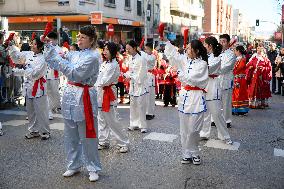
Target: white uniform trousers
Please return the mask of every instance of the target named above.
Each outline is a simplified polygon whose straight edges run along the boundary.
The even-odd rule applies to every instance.
[[[222,104],[223,113],[226,123],[231,123],[232,121],[232,89],[228,89],[226,90],[222,90],[221,98]]]
[[[57,80],[47,80],[47,91],[48,101],[49,111],[51,111],[56,108],[60,108],[61,107],[60,102],[59,85],[59,79]]]
[[[206,101],[207,108],[207,112],[205,112],[204,118],[204,122],[202,130],[200,132],[200,137],[210,138],[211,128],[211,115],[213,119],[217,128],[218,134],[218,138],[222,140],[229,139],[230,139],[230,135],[229,135],[225,120],[223,115],[221,111],[221,101],[219,100],[214,100],[210,101]]]
[[[199,154],[199,148],[198,146],[200,139],[199,133],[202,127],[204,120],[204,113],[192,114],[185,114],[180,112],[179,114],[180,120],[180,132],[181,138],[182,152],[183,158],[189,158],[193,156],[198,156]]]
[[[147,95],[147,101],[146,114],[149,115],[154,115],[155,107],[155,87],[151,86],[149,88],[149,93],[145,94]]]
[[[49,121],[48,116],[47,96],[45,95],[37,98],[26,98],[26,108],[29,122],[30,122],[28,129],[31,132],[39,132],[40,134],[45,133],[50,133]]]
[[[145,129],[147,128],[146,115],[146,94],[143,95],[138,97],[130,96],[130,128],[133,128],[138,127],[141,129]]]
[[[101,170],[101,165],[99,157],[98,146],[98,138],[86,138],[86,123],[85,121],[75,122],[71,120],[64,119],[65,126],[64,129],[64,135],[65,151],[67,155],[67,169],[70,170],[74,170],[78,169],[84,165],[86,165],[85,166],[89,172],[92,171],[96,171],[96,172]],[[96,133],[97,133],[98,136],[98,127],[96,118],[94,115]]]
[[[103,145],[109,144],[110,142],[111,136],[114,136],[114,139],[117,145],[121,147],[126,146],[129,144],[129,140],[127,136],[126,132],[123,131],[123,127],[122,126],[118,120],[115,114],[116,114],[115,108],[114,107],[110,107],[110,111],[108,112],[104,112],[100,109],[99,108],[98,115],[99,135],[99,143]]]

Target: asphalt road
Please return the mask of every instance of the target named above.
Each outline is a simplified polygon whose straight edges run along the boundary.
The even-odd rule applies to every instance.
[[[88,179],[88,172],[83,169],[81,173],[69,178],[65,178],[61,175],[65,170],[65,156],[63,146],[62,118],[58,117],[51,121],[52,127],[51,138],[45,142],[39,139],[25,140],[23,135],[28,131],[23,107],[0,111],[0,118],[5,134],[0,137],[0,189],[7,189],[59,189],[64,188],[73,189],[86,189],[90,188],[103,189],[171,189],[198,188],[229,188],[244,189],[248,188],[279,189],[284,188],[284,138],[284,96],[272,96],[269,109],[261,110],[251,110],[247,116],[234,117],[232,127],[229,131],[233,141],[241,145],[234,150],[220,149],[215,140],[208,140],[207,145],[210,141],[214,147],[205,147],[205,140],[200,143],[203,164],[197,166],[190,164],[184,165],[180,163],[181,157],[180,149],[179,122],[177,108],[156,106],[156,118],[148,122],[152,131],[143,135],[139,131],[127,132],[131,142],[129,153],[121,154],[113,147],[100,153],[103,169],[100,173],[100,180],[92,184]],[[119,108],[120,117],[125,129],[129,123],[129,107],[125,105]],[[216,128],[213,127],[212,139],[217,139]],[[144,137],[149,138],[150,133],[154,140],[144,139]],[[156,133],[162,133],[158,137]]]

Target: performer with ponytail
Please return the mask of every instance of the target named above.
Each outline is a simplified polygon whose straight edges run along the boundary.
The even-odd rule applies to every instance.
[[[170,65],[174,67],[178,70],[178,77],[182,85],[182,89],[181,89],[179,94],[180,98],[178,102],[178,108],[180,120],[180,129],[182,152],[182,159],[181,163],[186,164],[191,162],[195,165],[201,164],[201,159],[198,145],[200,138],[199,133],[203,125],[204,119],[204,112],[206,111],[205,92],[205,88],[208,82],[208,67],[207,63],[208,59],[207,53],[205,48],[200,41],[196,40],[192,40],[188,45],[186,49],[186,55],[182,55],[178,53],[177,49],[168,41],[166,43],[165,50],[164,52],[168,60]]]
[[[207,38],[206,37],[204,45],[209,55],[208,59],[209,75],[209,80],[208,84],[206,88],[207,93],[206,94],[206,100],[207,110],[205,114],[204,123],[203,127],[200,133],[201,138],[209,139],[211,131],[211,115],[217,127],[218,134],[218,138],[225,141],[226,144],[230,144],[234,143],[230,140],[230,136],[227,129],[225,120],[222,114],[221,109],[221,89],[220,89],[218,76],[219,76],[221,65],[221,57],[220,55],[222,51],[222,47],[215,37],[211,36]]]

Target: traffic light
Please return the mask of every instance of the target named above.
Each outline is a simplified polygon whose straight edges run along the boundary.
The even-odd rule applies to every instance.
[[[259,26],[259,19],[256,19],[256,26]]]

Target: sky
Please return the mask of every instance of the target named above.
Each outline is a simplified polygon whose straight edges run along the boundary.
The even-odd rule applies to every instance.
[[[267,37],[273,35],[277,27],[276,24],[279,25],[281,20],[281,6],[279,5],[278,4],[277,0],[227,0],[228,4],[231,4],[233,7],[233,9],[239,9],[242,14],[243,12],[244,18],[245,18],[249,21],[251,26],[255,26],[256,19],[260,19],[260,26],[256,27],[255,32],[256,36],[265,36]],[[263,21],[267,21],[268,22],[263,22]],[[269,22],[273,22],[274,23],[269,23]]]

